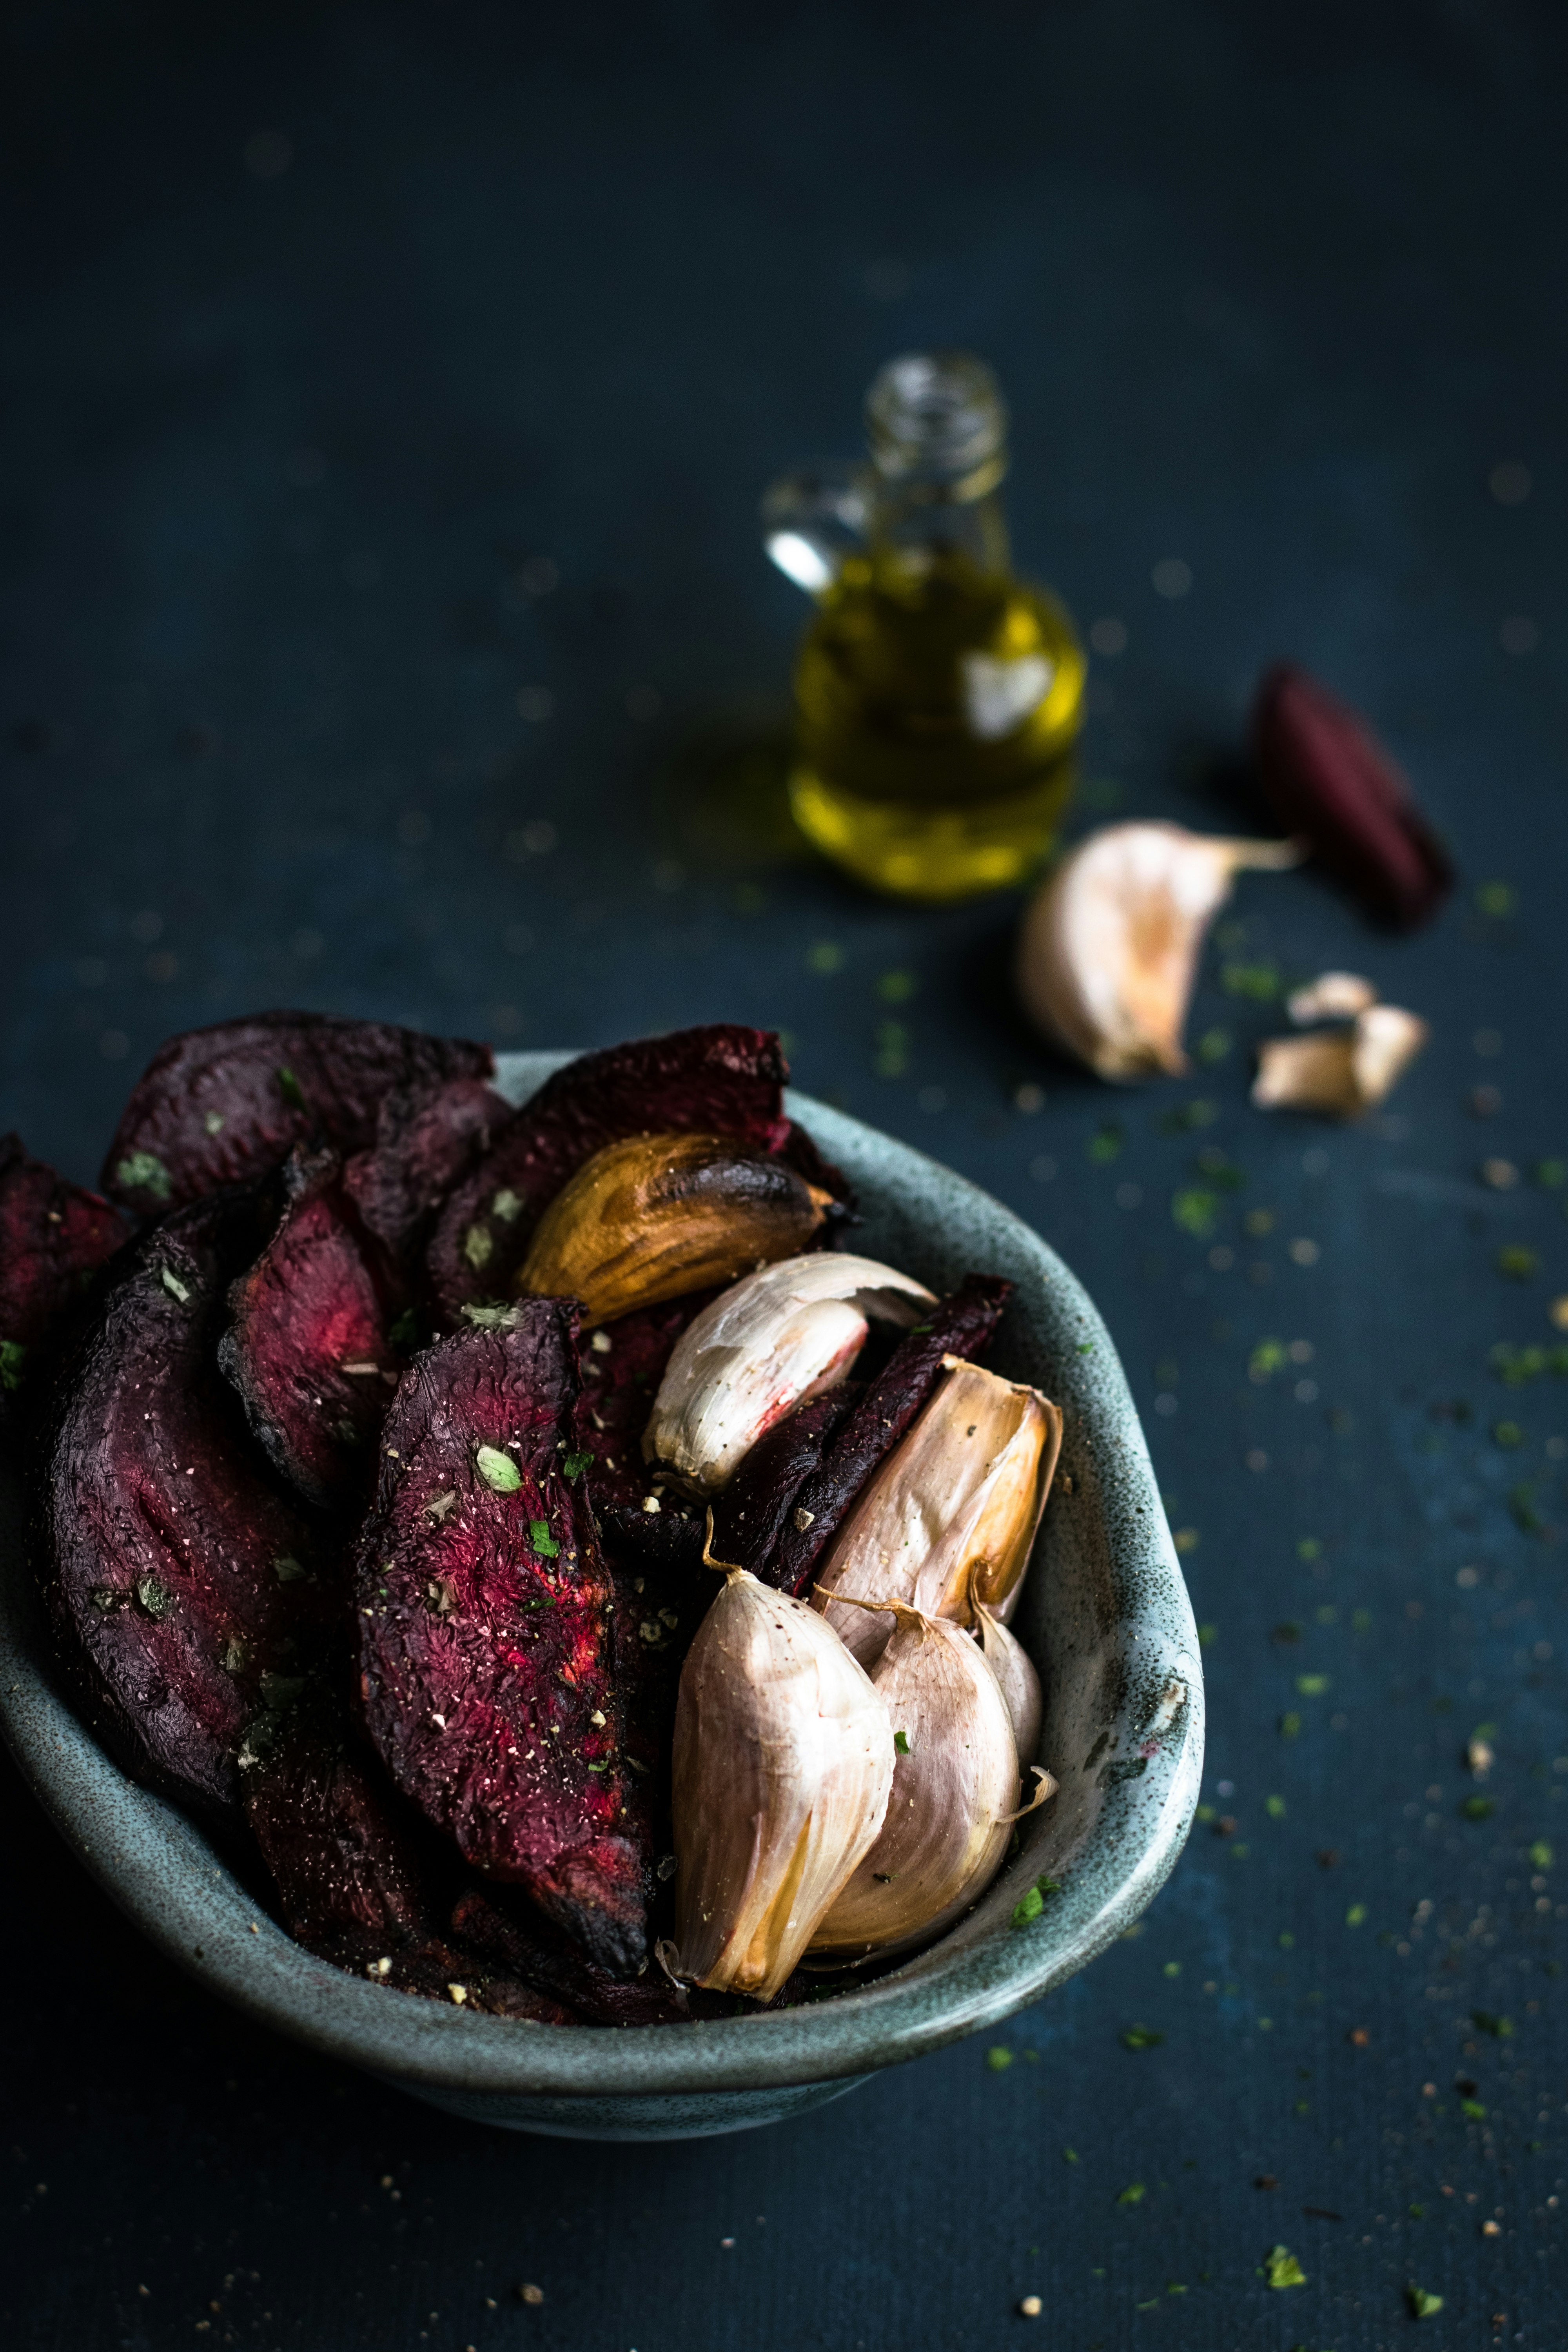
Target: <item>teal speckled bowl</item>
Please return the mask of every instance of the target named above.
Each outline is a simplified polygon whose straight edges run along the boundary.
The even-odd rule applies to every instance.
[[[570,2030],[490,2019],[370,1985],[310,1957],[272,1924],[196,1826],[116,1769],[58,1696],[14,1508],[0,1555],[0,1721],[22,1770],[71,1849],[149,1937],[214,1992],[275,2029],[455,2113],[500,2126],[574,2137],[647,2140],[715,2134],[762,2125],[828,2101],[881,2067],[912,2059],[1005,2018],[1088,1963],[1140,1915],[1166,1878],[1187,1835],[1197,1799],[1204,1748],[1204,1692],[1193,1617],[1131,1398],[1109,1336],[1080,1285],[1031,1229],[977,1188],[912,1150],[807,1097],[790,1105],[858,1189],[864,1217],[854,1245],[945,1290],[971,1269],[1008,1276],[1018,1288],[991,1359],[998,1370],[1039,1386],[1065,1407],[1066,1433],[1059,1475],[1014,1626],[1040,1670],[1047,1701],[1040,1756],[1060,1780],[1059,1795],[1025,1822],[1022,1849],[974,1911],[931,1948],[864,1990],[795,2011],[656,2030]],[[501,1056],[501,1086],[520,1101],[567,1055]],[[1034,1919],[1014,1925],[1019,1898],[1045,1874],[1058,1883]]]

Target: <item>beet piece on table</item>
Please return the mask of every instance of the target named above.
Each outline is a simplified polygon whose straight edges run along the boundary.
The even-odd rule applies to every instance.
[[[503,1328],[471,1328],[420,1354],[401,1381],[384,1431],[377,1495],[362,1536],[356,1562],[363,1703],[366,1726],[396,1785],[489,1876],[516,1882],[602,1966],[633,1974],[646,1953],[644,1808],[623,1766],[612,1661],[611,1591],[584,1483],[564,1475],[579,1390],[574,1304],[545,1299],[520,1302]]]
[[[176,1215],[137,1245],[72,1365],[48,1463],[46,1510],[52,1557],[49,1601],[92,1713],[109,1741],[153,1786],[211,1814],[236,1816],[247,1733],[293,1694],[313,1644],[341,1603],[318,1569],[304,1517],[253,1466],[234,1399],[213,1362],[227,1284],[259,1240],[258,1200],[231,1194]]]
[[[386,1097],[379,1108],[374,1144],[350,1160],[344,1171],[344,1186],[365,1228],[399,1258],[405,1258],[421,1240],[426,1225],[451,1189],[487,1149],[502,1126],[514,1115],[506,1101],[483,1078],[462,1076],[441,1085],[400,1088]]]
[[[771,1153],[782,1150],[790,1134],[781,1098],[787,1068],[775,1034],[735,1024],[713,1024],[589,1053],[555,1072],[511,1118],[480,1163],[447,1201],[432,1237],[426,1262],[435,1294],[448,1317],[455,1318],[464,1304],[507,1297],[540,1213],[581,1164],[606,1145],[639,1132],[700,1132],[736,1138]]]
[[[383,1294],[344,1210],[339,1185],[341,1164],[334,1153],[295,1154],[284,1174],[284,1213],[258,1260],[233,1284],[228,1299],[234,1321],[218,1347],[221,1365],[239,1393],[250,1427],[280,1474],[311,1503],[324,1507],[368,1492],[372,1475],[368,1451],[382,1425],[400,1367],[388,1340]]]
[[[994,1333],[1014,1286],[1002,1278],[969,1275],[956,1291],[937,1305],[923,1329],[912,1330],[900,1342],[880,1376],[871,1381],[829,1442],[816,1468],[801,1484],[770,1555],[755,1571],[765,1581],[800,1596],[808,1583],[813,1568],[870,1475],[907,1432],[936,1386],[944,1356],[976,1357]]]
[[[326,1143],[348,1154],[374,1145],[382,1102],[393,1090],[493,1074],[493,1057],[488,1046],[381,1024],[280,1010],[183,1034],[163,1044],[132,1091],[106,1160],[101,1181],[108,1193],[142,1215],[154,1215],[279,1164],[297,1146]]]
[[[49,1166],[29,1156],[16,1134],[0,1137],[0,1389],[19,1388],[29,1370],[27,1360],[68,1310],[82,1297],[95,1272],[128,1240],[131,1229],[120,1212],[100,1196],[66,1181]]]
[[[1253,754],[1258,777],[1274,815],[1290,833],[1304,837],[1313,852],[1374,914],[1404,929],[1425,921],[1453,887],[1453,864],[1421,809],[1406,779],[1359,714],[1296,666],[1280,663],[1267,673],[1258,688],[1252,719]]]

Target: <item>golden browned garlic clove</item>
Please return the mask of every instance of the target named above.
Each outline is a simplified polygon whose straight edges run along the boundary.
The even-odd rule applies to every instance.
[[[813,1955],[858,1958],[874,1949],[880,1958],[930,1940],[979,1898],[1003,1860],[1019,1802],[1019,1761],[1005,1698],[977,1643],[953,1621],[938,1619],[894,1602],[889,1608],[895,1623],[873,1671],[872,1681],[892,1727],[895,1753],[891,1794],[881,1832],[821,1921],[810,1946]]]
[[[1294,991],[1286,998],[1286,1010],[1291,1021],[1301,1027],[1321,1020],[1355,1017],[1378,1001],[1374,985],[1360,975],[1331,970]]]
[[[1284,1108],[1353,1119],[1384,1100],[1408,1065],[1421,1052],[1430,1034],[1426,1023],[1399,1007],[1375,1004],[1362,1013],[1349,1028],[1265,1041],[1258,1048],[1258,1067],[1250,1098],[1260,1108]]]
[[[1026,1651],[1004,1622],[972,1594],[970,1601],[972,1620],[983,1653],[996,1679],[1008,1711],[1021,1766],[1033,1764],[1038,1747],[1043,1718],[1043,1696],[1038,1675]]]
[[[767,1266],[738,1282],[696,1318],[671,1352],[644,1439],[644,1459],[663,1463],[699,1489],[715,1490],[725,1483],[751,1446],[795,1408],[847,1376],[868,1335],[868,1316],[908,1327],[934,1301],[930,1290],[889,1266],[846,1253],[826,1251]]]
[[[1187,1069],[1181,1040],[1203,940],[1212,917],[1228,897],[1235,875],[1245,868],[1280,870],[1300,862],[1298,844],[1197,835],[1172,823],[1140,821],[1100,828],[1070,853],[1043,886],[1026,913],[1018,950],[1017,982],[1025,1007],[1045,1033],[1110,1081],[1131,1081]]]
[[[732,1569],[695,1637],[681,1674],[674,1742],[672,1802],[677,1865],[678,1973],[700,1985],[770,2000],[796,1966],[822,1916],[877,1838],[888,1808],[896,1750],[886,1706],[829,1627],[802,1602]]]
[[[827,1553],[817,1579],[819,1606],[856,1655],[869,1665],[888,1635],[888,1620],[847,1604],[897,1600],[933,1616],[968,1617],[973,1597],[1003,1619],[1012,1613],[1060,1451],[1061,1410],[1037,1391],[957,1358],[946,1358],[942,1379],[913,1425],[870,1481]]]
[[[586,1161],[545,1211],[515,1285],[525,1295],[578,1297],[590,1322],[601,1324],[641,1307],[732,1279],[763,1261],[771,1262],[801,1253],[834,1206],[831,1195],[809,1184],[781,1159],[748,1152],[732,1139],[690,1133],[637,1135],[609,1145]]]

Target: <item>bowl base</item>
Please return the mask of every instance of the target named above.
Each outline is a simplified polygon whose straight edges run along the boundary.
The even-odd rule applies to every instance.
[[[378,2078],[450,2114],[500,2128],[554,2137],[626,2142],[691,2139],[756,2128],[802,2114],[841,2096],[870,2078],[868,2074],[843,2079],[795,2086],[772,2086],[752,2091],[638,2097],[569,2098],[515,2096],[438,2088],[387,2074]]]

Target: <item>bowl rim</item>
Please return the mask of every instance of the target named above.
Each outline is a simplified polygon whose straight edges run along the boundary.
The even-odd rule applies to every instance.
[[[304,1951],[257,1905],[196,1823],[121,1772],[57,1691],[16,1504],[0,1562],[0,1731],[43,1808],[83,1864],[147,1936],[213,1994],[309,2048],[433,2092],[569,2101],[738,2093],[853,2077],[934,2051],[1036,2000],[1097,1956],[1140,1915],[1169,1875],[1192,1825],[1204,1752],[1204,1684],[1193,1614],[1132,1399],[1105,1325],[1075,1276],[1024,1220],[968,1180],[884,1133],[792,1088],[785,1100],[831,1159],[867,1163],[897,1192],[943,1194],[977,1263],[1011,1260],[1030,1329],[1070,1324],[1053,1389],[1098,1476],[1107,1567],[1116,1600],[1110,1720],[1076,1770],[1096,1806],[1093,1827],[1036,1917],[1017,1920],[1014,1906],[1036,1877],[1010,1863],[974,1912],[934,1946],[873,1984],[805,2007],[655,2030],[562,2028],[489,2017],[365,1982]],[[498,1055],[498,1079],[510,1099],[523,1100],[572,1052]]]

